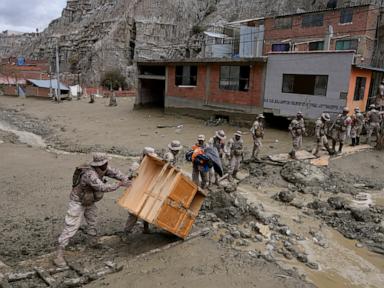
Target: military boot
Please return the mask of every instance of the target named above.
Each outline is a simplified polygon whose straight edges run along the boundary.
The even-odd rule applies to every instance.
[[[351,146],[356,146],[356,138],[351,138],[352,142]]]
[[[335,151],[334,150],[330,148],[328,144],[325,144],[324,146],[329,154],[330,155],[334,155],[335,153]]]
[[[360,145],[360,137],[356,137],[356,145]]]
[[[54,265],[58,267],[59,268],[63,268],[67,266],[67,265],[66,261],[64,257],[64,248],[60,247],[59,247],[56,252],[56,256],[54,260],[53,261]]]
[[[295,151],[291,151],[289,154],[290,158],[293,159],[297,159],[296,156],[296,152]]]
[[[336,140],[332,140],[332,150],[335,151],[336,151]]]
[[[339,152],[339,154],[342,153],[343,144],[340,143],[339,146],[338,154]]]

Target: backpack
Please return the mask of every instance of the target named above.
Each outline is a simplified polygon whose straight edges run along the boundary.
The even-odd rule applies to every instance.
[[[87,164],[83,164],[83,165],[76,167],[76,168],[73,174],[72,181],[72,188],[74,188],[78,186],[80,184],[81,178],[87,170],[91,168],[92,167]]]

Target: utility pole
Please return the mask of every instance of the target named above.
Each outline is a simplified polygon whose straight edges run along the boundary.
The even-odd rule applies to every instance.
[[[59,59],[59,52],[58,39],[56,39],[56,71],[57,91],[57,100],[59,104],[61,101],[61,97],[60,80],[60,76]]]

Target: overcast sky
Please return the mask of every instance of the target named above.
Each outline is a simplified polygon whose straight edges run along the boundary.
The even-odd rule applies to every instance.
[[[37,28],[41,31],[48,26],[51,21],[61,16],[62,9],[66,6],[66,0],[0,0],[0,32],[6,30],[10,30],[24,32],[34,32]]]

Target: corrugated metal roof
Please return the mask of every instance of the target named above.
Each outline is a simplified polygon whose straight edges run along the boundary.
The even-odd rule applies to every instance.
[[[27,79],[27,81],[40,88],[50,88],[50,86],[51,84],[53,89],[57,89],[58,87],[58,83],[56,79],[48,80],[41,80]],[[69,91],[70,89],[64,84],[60,82],[60,90]],[[51,82],[52,84],[49,83]]]
[[[361,65],[353,65],[357,68],[361,69],[365,69],[377,72],[381,72],[384,73],[384,68],[373,67],[369,66]]]
[[[204,34],[210,37],[223,39],[228,38],[229,38],[229,36],[225,34],[213,32],[209,32],[207,31],[205,32],[204,33]]]
[[[264,57],[244,58],[192,58],[174,59],[152,60],[139,60],[135,62],[139,65],[154,65],[175,64],[192,64],[215,63],[234,63],[232,64],[241,63],[247,63],[258,62],[262,63],[267,62],[268,57]]]

